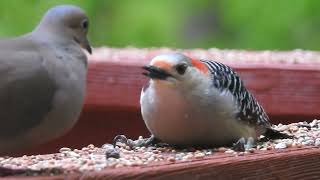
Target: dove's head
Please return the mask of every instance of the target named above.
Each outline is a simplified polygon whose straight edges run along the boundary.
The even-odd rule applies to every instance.
[[[89,25],[89,20],[85,12],[80,8],[76,6],[72,5],[60,5],[52,8],[48,10],[42,19],[37,28],[38,30],[42,31],[46,31],[46,33],[53,33],[58,36],[60,36],[65,39],[68,39],[74,41],[80,45],[81,47],[85,49],[91,54],[91,47],[89,42],[87,36]]]

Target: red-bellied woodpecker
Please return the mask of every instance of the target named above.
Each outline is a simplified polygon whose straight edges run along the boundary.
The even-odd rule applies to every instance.
[[[255,140],[262,134],[270,133],[281,134],[271,128],[267,114],[250,92],[245,88],[244,84],[238,75],[229,66],[214,61],[193,59],[179,53],[172,53],[157,56],[153,58],[149,65],[143,67],[147,71],[143,74],[151,79],[147,85],[142,89],[140,101],[142,116],[147,127],[154,137],[168,144],[187,146],[217,146],[228,145],[237,142],[242,151],[245,147],[245,139],[251,139],[250,143]]]

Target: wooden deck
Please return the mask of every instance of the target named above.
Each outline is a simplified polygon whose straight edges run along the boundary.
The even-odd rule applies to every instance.
[[[250,180],[261,179],[302,179],[306,180],[310,179],[319,179],[320,175],[320,168],[319,164],[320,160],[320,148],[308,148],[294,148],[283,150],[262,151],[252,154],[248,154],[244,156],[240,156],[236,157],[232,155],[222,153],[214,154],[203,159],[196,159],[183,162],[169,163],[155,163],[150,165],[139,167],[110,168],[99,172],[93,172],[81,174],[73,174],[50,177],[18,177],[6,178],[12,180],[61,180],[66,179],[70,180],[85,179],[85,180],[89,179],[102,180],[106,179],[119,180],[132,179],[139,180],[150,179],[155,179],[159,180],[164,179],[185,179],[224,179],[246,179]]]
[[[86,179],[86,178],[103,179],[142,179],[194,179],[272,179],[315,179],[320,177],[320,168],[319,164],[320,158],[320,149],[315,149],[306,148],[304,149],[297,149],[285,150],[278,152],[260,152],[256,154],[236,157],[224,154],[214,155],[202,160],[195,160],[187,162],[183,162],[168,164],[156,164],[152,166],[131,168],[114,169],[106,170],[100,173],[90,173],[79,176],[75,175],[76,179],[79,177]]]
[[[94,50],[93,55],[89,57],[89,67],[87,91],[87,96],[84,108],[79,121],[73,129],[65,136],[43,146],[34,148],[27,152],[21,152],[26,154],[57,152],[61,146],[65,146],[73,148],[80,148],[89,144],[101,145],[106,142],[110,142],[113,137],[118,134],[125,134],[132,138],[137,138],[139,135],[148,136],[149,134],[141,118],[139,103],[140,92],[142,87],[148,80],[142,74],[141,66],[148,64],[151,58],[158,54],[167,52],[173,50],[165,49],[118,49],[100,48]],[[320,107],[320,56],[318,53],[305,51],[277,52],[230,51],[212,50],[207,51],[201,50],[185,50],[184,52],[192,57],[213,59],[227,64],[234,68],[240,75],[248,88],[256,97],[266,110],[271,119],[272,123],[288,123],[306,120],[309,121],[320,116],[319,105]]]
[[[153,56],[164,52],[173,51],[168,49],[115,49],[102,48],[94,50],[94,54],[89,57],[89,67],[87,91],[87,96],[84,108],[79,121],[73,129],[67,135],[45,145],[22,152],[20,154],[54,153],[61,147],[80,148],[89,144],[100,145],[110,141],[116,134],[125,134],[133,139],[141,135],[147,136],[149,134],[141,118],[139,104],[140,89],[148,80],[141,75],[142,71],[141,66],[147,64]],[[309,121],[320,116],[319,108],[320,104],[320,57],[319,53],[302,51],[282,52],[225,51],[215,50],[211,51],[197,50],[184,50],[186,54],[196,58],[203,57],[213,59],[227,64],[234,68],[240,75],[248,88],[265,108],[274,123],[290,123],[305,120]],[[246,177],[248,179],[306,179],[314,177],[320,177],[320,148],[301,148],[299,149],[288,149],[281,151],[268,151],[244,156],[234,157],[224,154],[215,155],[204,159],[170,164],[157,164],[141,167],[110,169],[97,173],[75,174],[66,177],[74,180],[80,178],[88,179],[123,179],[127,178],[142,179],[188,179],[192,178],[217,179],[238,179]],[[44,179],[65,179],[64,175],[57,177],[48,177]]]

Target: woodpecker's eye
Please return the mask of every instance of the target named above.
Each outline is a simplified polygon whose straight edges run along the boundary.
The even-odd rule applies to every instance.
[[[185,72],[188,66],[187,64],[178,64],[176,67],[176,71],[181,75],[183,75]]]
[[[87,29],[89,25],[88,20],[86,19],[81,22],[81,26],[83,29]]]

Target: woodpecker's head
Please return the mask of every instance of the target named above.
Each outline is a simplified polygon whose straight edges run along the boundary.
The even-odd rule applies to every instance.
[[[192,59],[180,53],[172,53],[160,55],[155,57],[151,60],[150,65],[142,67],[148,72],[142,73],[153,81],[157,83],[173,85],[182,85],[180,84],[189,85],[196,85],[193,83],[200,82],[199,79],[207,79],[209,78],[207,66],[200,61],[196,59]]]

